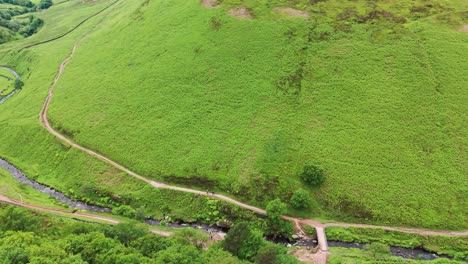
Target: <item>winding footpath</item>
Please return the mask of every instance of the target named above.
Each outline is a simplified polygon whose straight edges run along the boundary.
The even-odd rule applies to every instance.
[[[231,203],[243,208],[265,215],[266,210],[246,204],[224,195],[207,193],[203,191],[182,187],[170,185],[164,183],[151,180],[136,173],[99,153],[74,142],[58,132],[51,126],[47,117],[48,110],[57,84],[67,65],[74,55],[81,42],[101,23],[99,22],[90,30],[81,37],[74,45],[69,55],[62,62],[49,89],[46,99],[40,114],[40,121],[43,127],[54,136],[70,145],[70,146],[85,152],[126,173],[134,177],[147,183],[156,188],[168,189],[201,195],[204,195]],[[363,224],[341,223],[322,223],[319,221],[311,219],[303,219],[287,216],[283,216],[284,219],[294,222],[296,227],[299,231],[299,235],[306,236],[302,229],[301,224],[305,224],[316,228],[320,251],[323,257],[323,262],[326,263],[328,247],[327,241],[324,228],[333,226],[342,227],[379,228],[379,229],[390,230],[423,235],[463,236],[468,236],[468,231],[462,231],[458,232],[452,231],[438,231],[422,229],[401,227],[381,226]],[[81,213],[72,213],[59,210],[25,204],[0,195],[0,200],[8,203],[44,211],[55,212],[74,215],[92,219],[105,221],[111,223],[116,223],[120,220]],[[15,74],[19,79],[19,75]]]
[[[46,212],[65,215],[73,217],[80,217],[88,219],[106,222],[112,224],[116,224],[121,223],[121,221],[113,218],[100,216],[89,214],[78,212],[72,212],[56,209],[29,204],[18,201],[7,197],[0,194],[0,201],[6,203],[17,206],[19,206],[44,212]],[[156,234],[167,237],[173,235],[173,233],[168,231],[163,231],[149,228],[149,231]]]

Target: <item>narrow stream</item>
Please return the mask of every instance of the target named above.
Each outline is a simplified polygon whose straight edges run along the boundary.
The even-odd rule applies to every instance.
[[[4,159],[0,159],[0,167],[8,171],[18,182],[26,184],[35,189],[39,191],[47,194],[59,201],[68,205],[71,207],[82,210],[88,210],[86,211],[96,212],[111,213],[112,209],[93,205],[90,205],[83,202],[73,200],[67,197],[62,193],[48,186],[41,184],[30,179],[22,172]]]
[[[5,101],[11,97],[21,89],[14,89],[14,90],[5,96],[1,98],[0,99],[0,105],[4,103]],[[11,72],[17,79],[21,80],[21,78],[19,74],[14,70],[11,68],[7,66],[0,66],[0,68],[6,69],[7,70]]]
[[[0,99],[0,105],[4,103],[5,101],[11,97],[21,89],[16,89],[14,90],[5,96],[1,98]]]

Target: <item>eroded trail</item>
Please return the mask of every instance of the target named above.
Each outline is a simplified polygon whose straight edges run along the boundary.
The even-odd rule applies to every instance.
[[[121,221],[113,218],[106,217],[89,214],[77,212],[72,212],[56,209],[45,207],[28,204],[0,195],[0,201],[7,203],[12,205],[19,206],[44,212],[56,213],[70,216],[75,217],[80,217],[88,219],[93,220],[103,221],[112,224],[116,224],[121,223]],[[149,229],[150,232],[164,236],[170,236],[174,234],[168,231],[164,231],[153,229]]]
[[[78,144],[67,138],[54,129],[50,124],[47,117],[48,110],[52,99],[55,88],[68,63],[73,57],[79,45],[93,29],[88,32],[74,44],[70,54],[64,60],[61,64],[50,88],[43,107],[40,113],[40,122],[47,130],[57,138],[64,141],[74,148],[81,150],[134,177],[147,183],[157,188],[162,188],[208,196],[229,202],[243,208],[262,214],[266,214],[266,210],[243,203],[224,195],[215,194],[183,187],[169,185],[161,182],[157,182],[146,178],[138,174],[97,152]],[[319,235],[319,243],[322,251],[328,251],[327,241],[325,235],[324,228],[333,226],[346,227],[354,226],[354,227],[377,228],[426,235],[462,236],[468,236],[468,231],[457,232],[451,231],[438,231],[412,228],[383,226],[378,226],[363,224],[339,223],[331,223],[325,224],[313,219],[300,219],[287,216],[283,216],[284,219],[292,221],[296,223],[296,227],[302,232],[300,223],[306,224],[316,228]]]

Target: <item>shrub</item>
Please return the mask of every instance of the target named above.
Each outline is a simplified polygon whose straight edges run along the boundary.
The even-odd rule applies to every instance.
[[[225,239],[222,243],[222,247],[227,251],[240,258],[240,259],[251,260],[256,256],[260,248],[263,246],[264,242],[262,235],[259,231],[252,229],[246,222],[241,222],[236,225],[230,229]]]
[[[298,209],[306,209],[310,207],[310,204],[309,193],[303,189],[299,189],[295,191],[290,200],[290,203],[293,208]]]
[[[302,173],[300,176],[303,182],[304,182],[309,185],[314,186],[318,186],[323,183],[324,179],[324,172],[323,170],[320,166],[312,164],[308,164],[306,165],[305,165]]]
[[[135,209],[134,209],[131,207],[126,205],[122,205],[113,209],[113,213],[117,215],[121,215],[127,217],[131,217],[131,218],[135,217],[136,213]]]
[[[52,0],[41,0],[38,6],[39,9],[47,9],[52,6],[53,2],[52,4]]]
[[[14,83],[14,88],[16,89],[20,89],[24,86],[24,82],[19,79],[16,79]]]
[[[388,245],[378,242],[372,242],[374,243],[367,244],[364,248],[365,250],[370,252],[374,257],[382,255],[388,255],[392,252],[390,252],[390,248]]]

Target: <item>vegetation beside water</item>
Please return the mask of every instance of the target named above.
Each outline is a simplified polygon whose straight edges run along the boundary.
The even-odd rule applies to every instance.
[[[100,224],[63,217],[62,218],[19,208],[0,204],[0,258],[3,263],[25,264],[30,263],[72,263],[76,264],[93,263],[110,263],[185,264],[224,264],[249,263],[240,259],[249,260],[258,264],[270,263],[293,264],[299,263],[294,257],[287,255],[284,247],[278,246],[264,240],[260,232],[245,224],[238,226],[238,232],[231,232],[227,235],[229,248],[225,243],[210,243],[208,235],[189,228],[176,231],[173,237],[166,238],[151,233],[144,227],[136,223],[124,223],[113,226],[105,224]],[[270,262],[276,259],[281,262]]]
[[[445,259],[443,258],[430,261],[424,260],[417,260],[403,259],[399,257],[395,257],[388,254],[390,253],[383,254],[378,252],[373,252],[369,250],[354,249],[336,248],[332,248],[331,253],[328,259],[329,264],[346,264],[350,263],[369,264],[376,264],[374,263],[385,264],[407,263],[414,264],[453,264],[457,263],[461,264],[466,262]]]
[[[332,241],[371,243],[376,242],[388,245],[409,248],[423,248],[428,251],[449,255],[460,260],[466,259],[468,256],[468,237],[427,236],[379,229],[367,228],[355,228],[351,227],[347,228],[337,227],[328,227],[326,230],[327,239]]]

